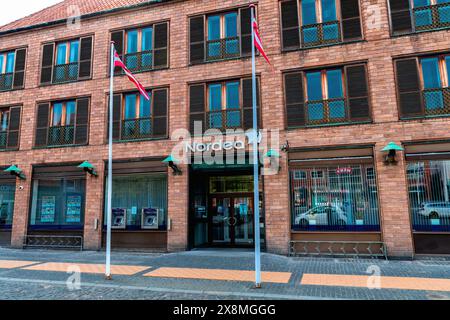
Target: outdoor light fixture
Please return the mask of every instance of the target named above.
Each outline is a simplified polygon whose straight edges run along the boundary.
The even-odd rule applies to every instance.
[[[87,161],[84,162],[77,167],[80,168],[84,170],[84,171],[88,173],[92,176],[93,176],[97,177],[98,175],[96,171],[95,172],[95,167],[90,163]]]
[[[274,162],[281,157],[279,153],[276,151],[272,149],[270,149],[265,155],[266,158],[269,158],[271,167],[273,167],[274,166]],[[281,169],[281,166],[278,165],[278,173]]]
[[[286,143],[281,147],[281,151],[285,152],[285,153],[289,152],[290,146],[288,141],[286,141]]]
[[[173,171],[173,175],[182,175],[182,172],[176,164],[176,160],[174,159],[172,155],[171,155],[162,161],[164,162],[163,163],[169,164],[168,165]]]
[[[26,176],[25,175],[20,168],[19,168],[15,165],[11,165],[10,167],[5,170],[4,171],[11,174],[12,175],[17,177],[22,180],[26,180]]]
[[[404,149],[400,146],[393,142],[390,142],[386,147],[382,149],[382,152],[388,153],[385,157],[385,164],[389,165],[390,164],[395,164],[397,163],[396,156],[397,151],[404,151]]]

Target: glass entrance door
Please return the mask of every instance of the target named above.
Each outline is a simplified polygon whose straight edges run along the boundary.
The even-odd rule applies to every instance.
[[[253,226],[254,217],[253,208],[254,204],[253,201],[253,197],[237,197],[233,199],[234,214],[234,218],[236,222],[235,227],[235,243],[243,245],[252,245],[254,237]]]
[[[233,214],[232,216],[231,198],[227,197],[213,197],[212,200],[211,207],[212,241],[210,241],[214,244],[231,244],[232,236],[232,228],[234,221]]]

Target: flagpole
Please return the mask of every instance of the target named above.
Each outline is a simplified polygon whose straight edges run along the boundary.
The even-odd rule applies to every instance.
[[[108,179],[107,186],[108,184],[107,197],[107,228],[106,251],[106,265],[105,276],[107,280],[112,280],[111,271],[111,240],[112,218],[112,168],[113,146],[113,103],[114,67],[114,53],[115,49],[113,41],[111,42],[111,51],[110,74],[110,86],[109,109],[109,145],[108,168]]]
[[[255,51],[255,36],[253,24],[255,15],[253,5],[250,6],[251,12],[252,47],[252,84],[253,106],[253,129],[254,133],[253,138],[253,151],[254,173],[254,226],[255,232],[254,236],[255,246],[255,288],[261,288],[261,259],[260,236],[259,188],[259,167],[258,144],[258,129],[257,106],[257,91],[256,74]]]

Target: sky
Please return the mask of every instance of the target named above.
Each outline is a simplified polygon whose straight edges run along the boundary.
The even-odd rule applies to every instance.
[[[2,8],[0,11],[0,26],[4,25],[8,23],[29,15],[40,10],[57,3],[63,0],[2,0]]]

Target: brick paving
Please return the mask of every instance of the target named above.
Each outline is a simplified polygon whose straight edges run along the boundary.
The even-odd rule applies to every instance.
[[[194,251],[181,253],[163,254],[113,252],[112,259],[113,264],[127,269],[129,265],[139,268],[131,275],[121,275],[115,273],[112,281],[106,281],[100,273],[81,273],[81,288],[71,291],[66,282],[73,276],[62,269],[57,272],[48,270],[16,266],[0,270],[0,285],[3,299],[50,299],[54,300],[79,299],[83,300],[98,299],[189,299],[193,300],[214,299],[235,299],[239,300],[256,299],[398,299],[406,300],[429,299],[450,299],[450,294],[444,286],[442,291],[437,291],[433,288],[421,287],[427,290],[415,290],[414,284],[403,278],[407,277],[418,278],[425,283],[429,279],[438,283],[446,283],[450,277],[450,261],[443,259],[408,261],[390,261],[369,259],[292,258],[268,254],[262,255],[262,270],[266,272],[290,274],[289,281],[285,283],[264,283],[262,289],[254,289],[251,281],[224,281],[175,277],[146,277],[145,274],[162,268],[183,269],[205,269],[205,277],[221,270],[233,271],[237,274],[251,273],[253,266],[253,256],[251,252],[241,251]],[[84,266],[101,265],[104,260],[104,252],[80,252],[0,249],[0,261],[20,261],[38,266],[47,263],[67,263],[63,266],[79,265]],[[401,289],[369,289],[363,285],[352,285],[348,286],[317,283],[313,285],[302,283],[303,275],[344,275],[349,279],[360,279],[378,272],[383,277],[394,277],[410,285],[409,290]]]

